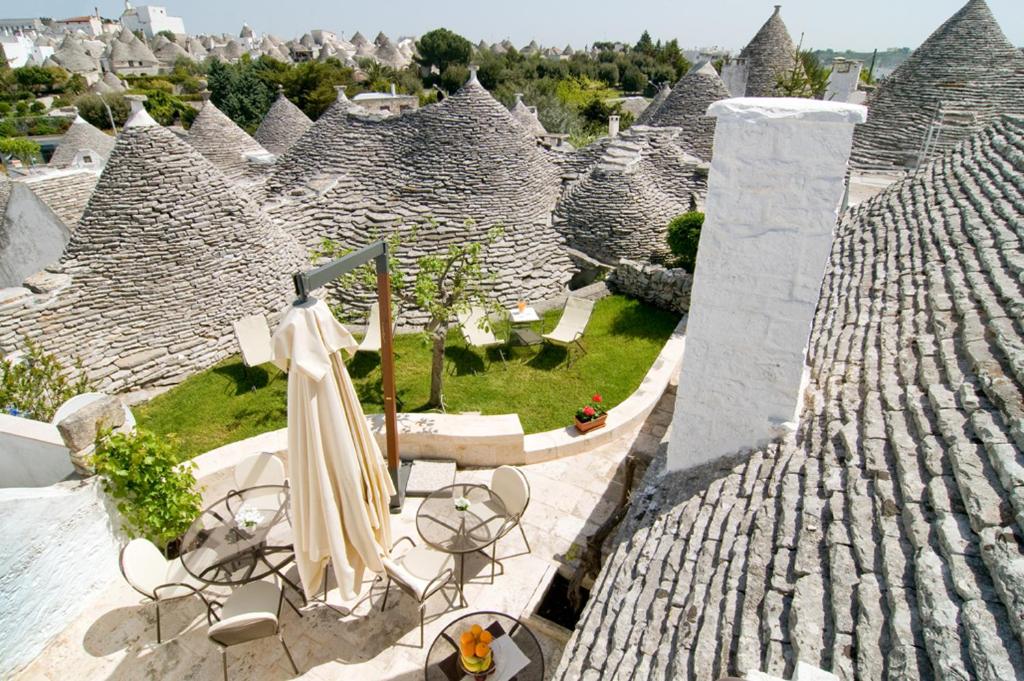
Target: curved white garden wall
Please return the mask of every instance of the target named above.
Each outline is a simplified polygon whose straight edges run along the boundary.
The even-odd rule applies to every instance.
[[[120,543],[96,478],[90,480],[61,483],[43,488],[0,490],[0,646],[0,678],[4,678],[30,661],[86,607],[90,596],[120,575],[117,560]]]

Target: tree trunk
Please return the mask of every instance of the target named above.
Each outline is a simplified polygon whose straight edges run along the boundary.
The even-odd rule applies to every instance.
[[[445,325],[440,325],[432,331],[432,359],[430,393],[428,403],[429,407],[442,407],[442,392],[443,384],[445,343],[447,335],[447,329]]]

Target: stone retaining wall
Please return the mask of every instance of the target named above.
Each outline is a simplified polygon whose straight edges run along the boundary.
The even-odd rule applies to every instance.
[[[689,311],[691,293],[693,278],[691,274],[682,269],[668,269],[659,265],[649,264],[624,259],[608,278],[609,283],[617,291],[640,299],[662,308],[684,314]]]

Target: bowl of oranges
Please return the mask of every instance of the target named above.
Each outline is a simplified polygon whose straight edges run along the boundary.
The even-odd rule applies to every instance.
[[[492,634],[478,625],[474,625],[469,629],[463,632],[460,637],[460,647],[459,664],[462,670],[473,677],[474,681],[483,681],[489,676],[493,674],[495,670],[491,645],[493,638]]]

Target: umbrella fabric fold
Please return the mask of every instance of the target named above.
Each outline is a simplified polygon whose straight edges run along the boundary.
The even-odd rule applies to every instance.
[[[312,298],[289,308],[273,336],[273,362],[288,373],[288,463],[296,563],[307,599],[319,591],[330,560],[342,598],[351,599],[358,594],[366,570],[382,573],[381,553],[386,555],[391,544],[389,501],[395,490],[379,448],[371,431],[339,351],[355,352],[357,344],[350,333],[334,317],[325,303]]]

